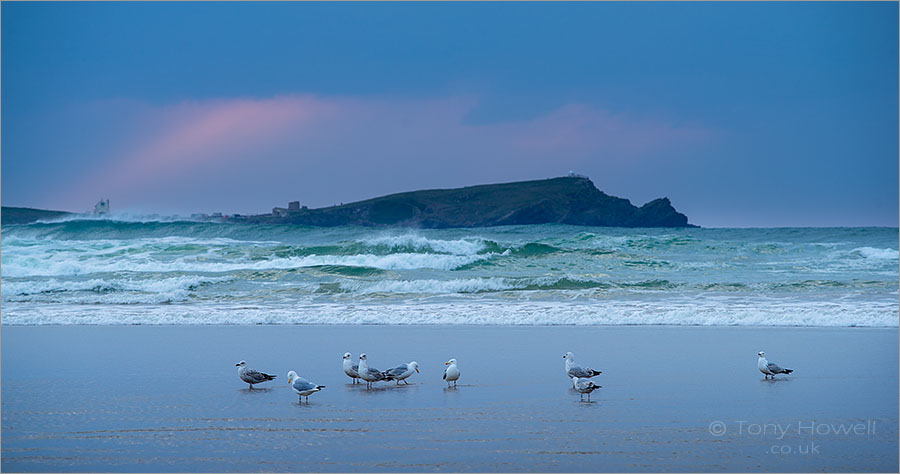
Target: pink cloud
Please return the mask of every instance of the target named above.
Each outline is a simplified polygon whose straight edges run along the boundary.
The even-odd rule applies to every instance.
[[[209,166],[231,166],[252,157],[252,149],[273,142],[280,142],[293,131],[301,130],[313,120],[321,120],[336,112],[333,104],[306,97],[288,97],[263,100],[250,100],[244,99],[203,103],[190,102],[168,107],[152,112],[157,122],[161,122],[161,128],[141,143],[137,143],[132,151],[117,158],[113,167],[94,175],[98,186],[124,189],[165,178],[173,174],[196,170]]]
[[[124,204],[149,201],[163,189],[175,198],[200,193],[222,193],[223,184],[257,181],[275,186],[300,185],[309,190],[321,189],[323,180],[336,173],[371,180],[388,169],[396,181],[422,182],[420,186],[455,184],[455,179],[474,167],[501,181],[544,173],[549,162],[562,160],[564,165],[602,159],[609,161],[639,160],[669,148],[705,142],[712,132],[697,126],[683,126],[622,116],[581,104],[570,104],[533,119],[485,124],[468,124],[465,117],[479,105],[472,97],[453,97],[433,99],[380,99],[352,97],[284,96],[265,99],[236,99],[181,103],[162,107],[136,103],[130,116],[138,115],[147,132],[123,151],[113,155],[65,194],[67,200],[95,200],[98,192]],[[212,175],[217,176],[217,184],[189,177]],[[363,192],[360,184],[352,189]],[[382,190],[373,186],[371,193]]]

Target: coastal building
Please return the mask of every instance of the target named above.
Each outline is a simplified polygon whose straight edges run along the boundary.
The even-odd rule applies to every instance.
[[[286,208],[274,207],[272,211],[272,215],[278,217],[283,217],[287,216],[290,212],[298,212],[302,210],[306,210],[309,208],[306,206],[300,206],[300,201],[293,201],[288,203],[288,207]]]

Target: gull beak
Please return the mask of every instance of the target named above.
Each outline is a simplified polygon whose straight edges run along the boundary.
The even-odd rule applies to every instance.
[[[419,373],[419,369],[416,367],[415,369],[416,373]]]
[[[445,362],[445,365],[449,365],[450,363],[449,362]]]
[[[235,366],[240,366],[239,362],[238,364],[235,364]]]

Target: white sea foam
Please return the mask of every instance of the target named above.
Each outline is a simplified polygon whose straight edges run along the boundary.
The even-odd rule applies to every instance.
[[[52,219],[41,219],[36,221],[37,223],[50,224],[82,221],[105,222],[118,223],[116,222],[129,223],[147,223],[196,222],[208,222],[215,223],[215,221],[210,221],[193,219],[187,216],[173,215],[164,216],[155,214],[146,214],[123,212],[117,212],[112,214],[103,216],[97,216],[88,213],[80,214],[70,214]]]
[[[363,254],[351,255],[313,255],[290,257],[279,257],[265,251],[253,251],[245,246],[235,248],[222,248],[232,244],[224,239],[200,242],[171,239],[165,243],[153,242],[90,241],[85,244],[78,243],[61,248],[47,248],[43,246],[21,247],[5,252],[0,270],[5,277],[71,276],[97,273],[130,271],[139,272],[227,272],[239,270],[259,270],[297,268],[326,265],[360,266],[389,270],[432,269],[451,270],[480,260],[491,258],[492,254],[470,255],[456,255],[417,253],[396,253],[384,255]],[[191,245],[208,247],[183,254],[162,253],[177,245]]]
[[[900,259],[900,251],[890,248],[859,247],[852,250],[849,254],[855,254],[868,259],[892,260],[896,260]]]
[[[728,301],[697,299],[679,301],[675,299],[637,302],[611,301],[603,305],[562,302],[487,302],[392,304],[346,304],[265,305],[153,305],[111,306],[98,310],[77,305],[39,306],[16,303],[5,304],[4,324],[40,325],[45,324],[164,324],[300,324],[495,325],[642,325],[755,326],[898,327],[898,308],[894,302],[842,302]]]
[[[144,279],[135,279],[112,276],[105,278],[95,278],[84,280],[61,280],[54,278],[39,280],[8,280],[2,284],[2,298],[4,302],[105,304],[167,303],[187,300],[192,292],[202,285],[231,281],[233,277],[206,277],[190,275]]]
[[[356,294],[366,295],[382,293],[401,294],[442,294],[473,293],[489,291],[500,291],[524,288],[529,284],[525,281],[516,281],[512,279],[495,277],[488,278],[476,278],[441,280],[435,279],[413,280],[384,280],[373,282],[341,282],[341,287],[349,290]]]
[[[571,297],[595,291],[592,285],[599,286],[604,282],[591,279],[583,279],[579,277],[570,275],[558,276],[520,277],[516,278],[500,277],[467,278],[453,279],[426,279],[404,280],[380,279],[376,281],[361,281],[357,280],[341,282],[341,288],[357,295],[383,294],[387,293],[400,295],[409,294],[443,295],[450,294],[464,294],[490,292],[517,291],[532,288],[539,292],[541,288],[551,287],[565,280],[574,283],[580,283],[584,285],[584,289],[562,289],[558,291],[569,292],[566,296]]]
[[[384,235],[361,240],[365,245],[372,246],[385,246],[389,248],[411,248],[418,251],[444,253],[455,255],[474,255],[485,249],[485,243],[483,239],[475,237],[473,238],[449,240],[434,239],[430,239],[417,234],[402,234],[398,235]]]

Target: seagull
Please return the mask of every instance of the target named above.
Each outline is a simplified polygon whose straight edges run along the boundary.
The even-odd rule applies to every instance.
[[[759,357],[758,362],[758,369],[765,374],[766,380],[770,375],[774,381],[774,379],[776,374],[789,374],[793,372],[793,369],[783,368],[774,363],[771,363],[767,361],[764,350],[757,353]]]
[[[352,379],[352,383],[358,383],[358,364],[352,363],[351,355],[352,354],[348,352],[343,355],[343,369],[344,373]]]
[[[309,403],[308,396],[313,393],[320,391],[320,390],[326,386],[312,383],[298,375],[295,371],[291,370],[287,375],[289,384],[292,388],[294,392],[300,396],[300,403],[302,403],[303,397],[306,396],[307,403]]]
[[[396,380],[398,385],[401,380],[408,384],[408,383],[405,379],[409,377],[414,372],[419,373],[417,361],[413,361],[408,363],[399,365],[384,372],[385,375],[390,378]]]
[[[601,386],[597,385],[591,380],[585,378],[580,380],[577,376],[573,376],[572,379],[574,387],[576,391],[580,392],[582,401],[585,393],[588,395],[588,401],[590,401],[590,396],[591,392],[597,389],[601,388]]]
[[[444,364],[448,366],[445,370],[443,374],[443,378],[448,384],[448,389],[450,386],[450,382],[454,382],[453,383],[454,388],[460,376],[460,372],[456,364],[457,363],[456,359],[451,359]]]
[[[566,375],[569,377],[588,378],[593,377],[602,373],[601,371],[597,371],[589,368],[585,368],[575,363],[574,356],[571,352],[567,352],[563,357],[566,361],[565,363]]]
[[[371,385],[371,384],[377,381],[390,380],[384,373],[374,368],[368,367],[366,354],[362,353],[359,357],[359,362],[357,371],[360,378],[361,378],[367,382],[367,390]]]
[[[252,390],[254,384],[262,383],[262,382],[274,380],[276,376],[256,371],[256,370],[248,368],[246,361],[242,360],[237,364],[239,377],[245,382],[249,384],[249,388]]]

